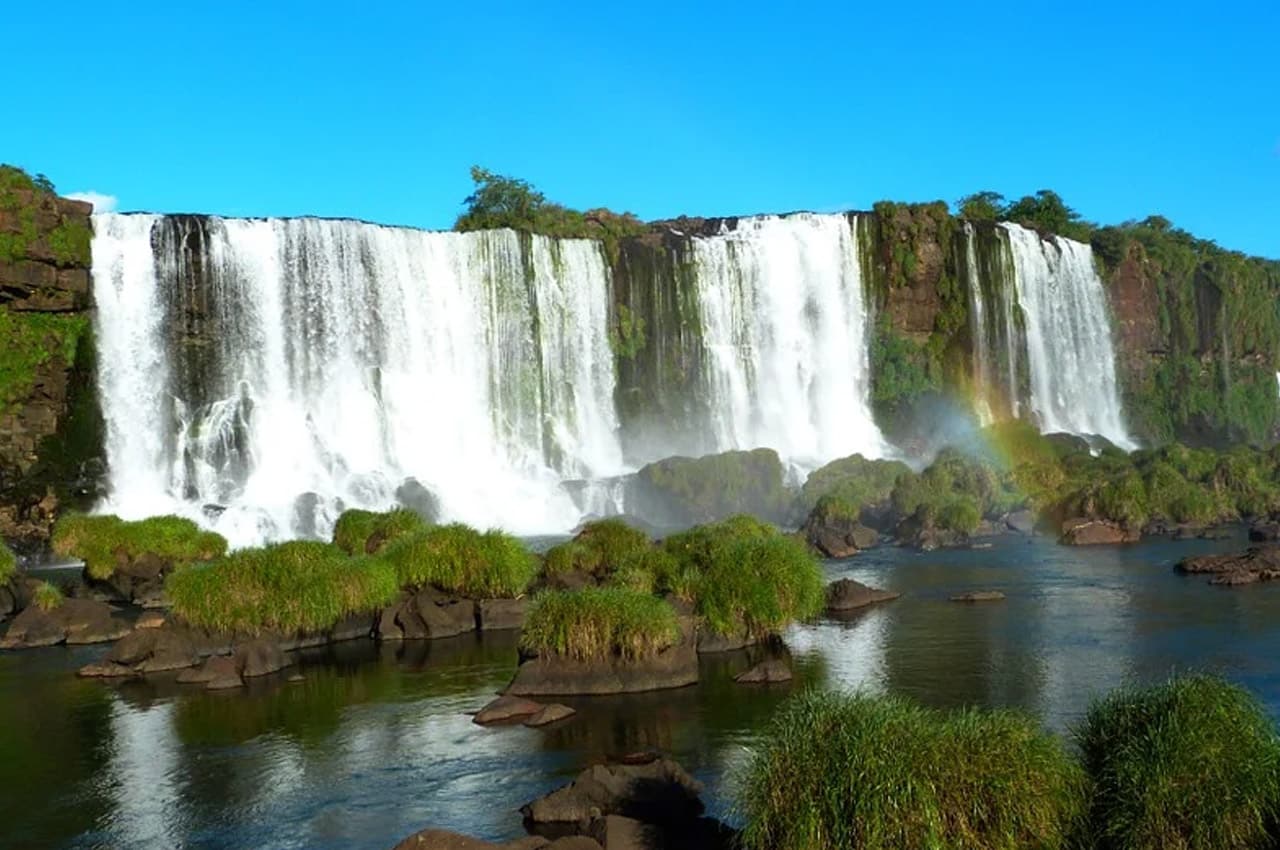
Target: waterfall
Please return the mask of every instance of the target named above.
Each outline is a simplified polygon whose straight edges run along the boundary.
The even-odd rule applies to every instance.
[[[985,296],[981,282],[981,273],[977,257],[975,227],[966,220],[963,224],[966,255],[966,266],[970,299],[970,331],[973,342],[975,394],[973,404],[980,423],[983,427],[989,425],[995,420],[990,398],[993,385],[993,369],[990,343],[984,304]]]
[[[717,235],[692,239],[692,257],[697,277],[712,431],[717,450],[774,447],[785,460],[806,468],[856,452],[880,458],[888,451],[869,406],[868,311],[865,306],[856,232],[849,216],[796,214],[743,218]]]
[[[607,335],[610,283],[601,245],[591,240],[556,240],[506,231],[439,233],[320,219],[256,220],[107,214],[95,216],[93,263],[110,494],[103,508],[131,518],[169,511],[189,515],[222,532],[236,545],[327,532],[343,507],[383,509],[425,488],[447,518],[523,532],[569,530],[581,516],[561,480],[615,475],[623,471],[614,396],[614,362]]]
[[[1035,232],[1015,224],[1000,224],[1008,238],[1015,272],[1017,300],[1025,323],[1025,343],[1030,385],[1029,407],[1041,431],[1101,435],[1125,450],[1137,447],[1125,427],[1118,390],[1107,300],[1102,282],[1094,267],[1090,246],[1056,236],[1044,240]]]

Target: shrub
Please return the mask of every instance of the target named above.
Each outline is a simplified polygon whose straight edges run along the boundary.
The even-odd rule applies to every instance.
[[[144,554],[150,554],[172,563],[175,568],[219,557],[226,552],[227,542],[218,534],[203,530],[191,520],[175,516],[158,516],[138,521],[125,521],[114,515],[97,515],[69,514],[58,520],[53,530],[52,547],[55,553],[64,557],[77,557],[84,561],[89,577],[103,581],[113,575],[120,559],[132,560]]]
[[[475,598],[515,597],[523,593],[537,572],[537,560],[518,539],[497,530],[481,532],[461,524],[451,524],[431,528],[403,536],[388,545],[381,555],[395,570],[401,587],[418,588],[430,585],[445,591]]]
[[[723,635],[733,634],[744,627],[749,634],[759,638],[779,631],[793,621],[811,618],[822,610],[825,586],[820,565],[804,543],[790,536],[775,534],[766,538],[744,538],[721,550],[703,571],[697,590],[696,610],[713,632]]]
[[[899,477],[910,472],[910,468],[900,461],[880,460],[870,460],[857,454],[828,463],[810,474],[804,483],[800,496],[800,508],[805,511],[813,510],[826,498],[837,498],[848,504],[855,510],[887,501]]]
[[[64,600],[64,595],[58,587],[48,582],[42,582],[34,589],[33,602],[41,611],[49,612],[59,607]]]
[[[0,585],[8,582],[15,574],[17,570],[17,559],[13,552],[2,542],[0,542]]]
[[[190,624],[214,630],[257,634],[270,629],[285,632],[327,630],[348,615],[371,611],[390,603],[400,591],[394,569],[382,559],[373,557],[351,558],[334,545],[313,541],[293,541],[260,548],[240,550],[211,563],[195,566],[171,574],[166,581],[166,590],[175,613]]]
[[[639,659],[651,656],[675,644],[680,639],[680,630],[674,609],[669,603],[650,594],[618,587],[588,588],[576,591],[550,591],[538,594],[529,609],[520,639],[522,649],[536,653],[556,655],[579,660],[606,660],[612,657]]]
[[[974,850],[1051,850],[1068,846],[1084,804],[1082,774],[1057,740],[1039,729],[1033,720],[1016,712],[967,710],[947,713],[922,708],[902,699],[813,691],[792,699],[774,720],[737,781],[737,803],[744,820],[743,845],[750,850],[932,850],[939,848]]]
[[[374,512],[358,509],[351,509],[343,512],[335,524],[332,542],[350,555],[375,554],[398,537],[427,528],[429,524],[415,512],[401,508],[383,512]]]
[[[1213,677],[1189,675],[1152,688],[1121,690],[1094,704],[1076,733],[1085,768],[1095,787],[1089,815],[1089,831],[1100,847],[1133,850],[1176,848],[1183,850],[1243,850],[1268,847],[1267,827],[1280,813],[1280,747],[1274,727],[1255,699],[1244,690]]]

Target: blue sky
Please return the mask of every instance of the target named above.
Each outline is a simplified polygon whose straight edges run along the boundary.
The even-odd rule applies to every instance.
[[[988,187],[1012,196],[1052,187],[1088,218],[1109,223],[1156,212],[1228,247],[1280,258],[1280,2],[1072,3],[1059,12],[1042,3],[837,3],[785,4],[279,3],[17,3],[4,12],[6,26],[31,37],[4,39],[9,94],[0,124],[0,158],[49,175],[63,192],[90,190],[119,197],[120,208],[248,215],[326,215],[439,228],[450,226],[468,189],[471,163],[529,179],[553,199],[576,207],[607,206],[647,218],[869,207],[876,199],[949,200]]]

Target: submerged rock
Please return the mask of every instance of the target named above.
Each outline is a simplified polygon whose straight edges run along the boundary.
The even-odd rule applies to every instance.
[[[972,591],[951,596],[949,601],[967,603],[997,601],[1001,601],[1006,599],[1005,593],[998,591]]]
[[[536,715],[546,707],[535,701],[513,696],[503,695],[493,700],[473,716],[473,722],[480,725],[485,725],[519,720]]]
[[[620,815],[648,823],[668,823],[694,820],[701,816],[703,807],[700,797],[703,786],[673,760],[658,756],[652,756],[643,762],[623,764],[599,764],[582,771],[573,782],[521,808],[527,823],[537,826],[576,825],[609,815]]]
[[[779,658],[773,658],[761,662],[734,677],[735,682],[743,684],[763,684],[789,682],[794,677],[788,660]]]
[[[583,661],[557,656],[539,656],[525,660],[519,667],[513,680],[506,690],[507,694],[521,696],[631,693],[682,687],[696,683],[699,678],[697,650],[686,642],[644,659],[632,660],[616,657],[603,661]]]
[[[852,579],[844,578],[831,583],[827,588],[826,604],[828,612],[840,613],[855,610],[873,604],[898,598],[901,594],[867,586]]]
[[[559,703],[553,703],[543,707],[535,714],[526,718],[523,722],[526,727],[543,727],[567,719],[577,713],[574,709]]]

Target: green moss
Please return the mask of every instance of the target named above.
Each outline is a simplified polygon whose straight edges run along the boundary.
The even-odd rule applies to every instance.
[[[433,586],[445,591],[473,598],[513,598],[524,592],[537,572],[538,561],[515,537],[496,530],[481,532],[461,524],[451,524],[431,528],[401,536],[385,548],[381,555],[395,570],[400,587],[416,588]]]
[[[616,304],[617,325],[610,329],[610,342],[615,355],[632,361],[646,346],[646,323],[644,318],[634,313],[624,304]]]
[[[399,537],[425,529],[429,525],[417,513],[406,509],[395,509],[385,512],[375,512],[357,509],[351,509],[343,512],[335,524],[332,542],[348,554],[375,554]]]
[[[90,334],[90,323],[87,317],[79,315],[15,312],[0,304],[0,339],[4,340],[3,350],[0,350],[0,413],[25,402],[32,392],[38,368],[56,357],[68,367],[75,362],[80,341]]]
[[[905,474],[899,477],[891,496],[893,507],[899,517],[916,516],[937,527],[967,533],[974,531],[983,517],[999,517],[1023,504],[1024,499],[1012,477],[985,460],[969,457],[954,449],[946,449],[939,454],[931,465],[921,474]]]
[[[175,614],[188,623],[215,631],[257,634],[267,631],[290,633],[325,631],[350,615],[371,612],[390,603],[400,592],[396,573],[392,565],[377,557],[350,558],[334,545],[311,541],[295,541],[260,548],[240,550],[216,561],[175,572],[166,579],[166,590]]]
[[[40,583],[35,589],[33,595],[33,604],[42,611],[49,612],[61,606],[65,598],[63,592],[56,586],[46,581]]]
[[[1139,690],[1122,690],[1093,705],[1076,733],[1085,767],[1094,785],[1089,828],[1100,847],[1145,850],[1180,848],[1187,850],[1250,850],[1272,846],[1268,831],[1280,817],[1280,744],[1273,724],[1257,701],[1244,690],[1213,677],[1191,676],[1172,680],[1166,684]]]
[[[1022,850],[1057,850],[1070,847],[1085,801],[1085,781],[1057,739],[1039,729],[1031,718],[1014,712],[969,710],[947,713],[922,708],[899,698],[810,691],[792,700],[772,722],[736,784],[738,809],[744,822],[742,845],[749,850]]]
[[[856,454],[829,463],[811,473],[804,483],[798,502],[799,509],[806,513],[814,509],[823,498],[837,499],[856,510],[888,501],[899,477],[912,471],[904,462],[887,460],[870,460]]]
[[[777,453],[771,449],[757,449],[749,451],[733,451],[696,458],[670,458],[641,467],[636,477],[637,483],[648,499],[653,500],[660,511],[667,513],[672,526],[692,522],[713,522],[738,513],[745,513],[769,519],[782,519],[791,499],[784,485],[783,467]]]
[[[59,556],[79,558],[84,561],[87,573],[94,579],[103,580],[111,577],[122,559],[131,561],[145,554],[153,555],[177,568],[219,557],[226,551],[226,541],[219,534],[202,530],[191,520],[174,516],[158,516],[139,521],[125,521],[114,515],[67,514],[59,519],[52,530],[52,548]]]
[[[0,586],[6,583],[17,573],[17,559],[14,553],[0,540]]]
[[[587,588],[573,592],[551,591],[539,594],[530,606],[520,639],[522,649],[532,653],[561,656],[578,660],[637,659],[650,657],[675,644],[681,636],[675,612],[670,604],[650,594],[623,588]]]
[[[0,164],[0,211],[15,213],[18,227],[16,232],[0,233],[0,261],[15,261],[27,258],[41,234],[36,222],[38,208],[53,209],[55,193],[52,183],[43,174],[32,177],[22,170],[13,166]],[[58,266],[88,268],[91,260],[91,234],[88,226],[83,220],[60,215],[60,220],[45,236],[49,250]]]

